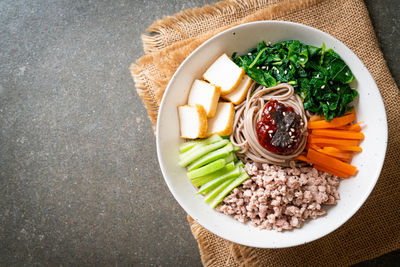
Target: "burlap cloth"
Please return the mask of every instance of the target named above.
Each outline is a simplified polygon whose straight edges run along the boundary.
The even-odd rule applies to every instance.
[[[130,66],[138,94],[142,98],[152,123],[156,124],[158,108],[168,82],[179,65],[193,50],[207,39],[228,28],[247,22],[262,20],[282,20],[302,23],[322,30],[336,37],[353,50],[369,69],[379,87],[386,108],[389,130],[389,137],[387,153],[382,172],[375,189],[360,210],[346,223],[336,231],[316,241],[300,246],[283,249],[257,249],[235,244],[220,238],[209,232],[188,217],[192,232],[198,244],[202,261],[205,266],[258,266],[262,265],[275,266],[338,266],[349,265],[378,256],[400,248],[400,219],[399,215],[400,192],[400,153],[400,96],[399,91],[389,71],[379,47],[367,10],[362,0],[308,0],[304,1],[270,0],[237,0],[217,3],[213,5],[186,11],[157,21],[147,29],[153,35],[143,35],[143,44],[146,55]]]

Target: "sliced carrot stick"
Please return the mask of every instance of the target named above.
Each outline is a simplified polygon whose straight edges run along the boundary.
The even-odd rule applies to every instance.
[[[361,131],[361,125],[359,125],[364,123],[364,121],[360,121],[362,122],[359,122],[355,124],[349,126],[349,131],[353,131],[357,132]]]
[[[311,163],[312,163],[306,156],[302,155],[299,155],[295,157],[295,159],[306,162]]]
[[[336,170],[323,167],[319,165],[313,165],[314,168],[320,171],[326,172],[343,178],[348,178],[349,176],[349,175],[340,171]]]
[[[357,169],[355,166],[348,164],[337,159],[319,152],[315,151],[315,150],[310,148],[307,153],[307,157],[311,162],[315,164],[329,169],[333,169],[344,173],[349,175],[353,175],[356,173]]]
[[[362,148],[358,146],[346,146],[331,144],[327,144],[324,146],[329,147],[327,146],[332,147],[334,147],[340,150],[344,151],[361,152],[362,152]]]
[[[348,131],[342,130],[322,129],[316,129],[311,131],[313,135],[321,136],[338,138],[343,139],[350,139],[363,140],[364,138],[364,134],[360,132]]]
[[[334,128],[334,129],[340,130],[344,130],[348,131],[350,126],[348,125],[343,126]]]
[[[318,150],[322,148],[314,144],[308,143],[310,148],[315,149],[313,150]]]
[[[317,151],[327,155],[329,155],[344,161],[350,161],[351,157],[352,159],[352,155],[351,153],[342,151],[333,147],[325,147],[322,149],[317,150]]]
[[[310,122],[315,121],[324,120],[325,118],[325,116],[322,116],[316,115],[311,117],[310,118],[309,120]]]
[[[356,116],[355,112],[354,111],[349,114],[341,117],[337,117],[328,122],[324,120],[316,121],[310,121],[308,124],[308,128],[311,129],[331,128],[335,128],[343,126],[355,120]]]
[[[338,139],[319,137],[312,134],[308,136],[308,142],[311,144],[325,144],[319,146],[324,146],[327,144],[337,145],[344,146],[358,146],[358,140],[357,140]]]

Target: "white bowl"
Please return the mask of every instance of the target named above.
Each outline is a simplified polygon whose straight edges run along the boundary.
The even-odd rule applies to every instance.
[[[326,235],[338,228],[350,218],[361,206],[365,201],[375,185],[378,178],[384,161],[387,143],[387,126],[386,115],[382,99],[378,89],[370,73],[357,56],[340,41],[321,31],[301,24],[278,21],[263,21],[245,24],[232,28],[217,35],[207,41],[195,50],[180,66],[170,81],[163,98],[159,112],[157,128],[157,150],[160,166],[166,182],[170,190],[183,209],[195,220],[206,229],[223,238],[233,242],[249,246],[263,248],[278,248],[294,246],[310,242]],[[359,121],[366,121],[366,128],[362,130],[366,138],[361,144],[363,152],[355,156],[352,162],[359,170],[355,177],[340,181],[339,192],[341,197],[336,206],[329,209],[327,215],[314,220],[307,221],[301,228],[290,231],[278,232],[271,230],[260,230],[249,224],[243,224],[226,215],[217,212],[209,207],[204,201],[202,196],[196,194],[196,189],[187,178],[185,169],[178,166],[179,144],[183,142],[179,135],[179,123],[176,106],[186,104],[189,90],[194,79],[200,78],[206,69],[217,57],[223,53],[230,55],[234,52],[241,54],[245,53],[263,40],[273,43],[292,39],[299,40],[304,43],[320,47],[324,42],[327,48],[333,48],[349,66],[355,76],[357,81],[354,85],[360,94],[356,108]]]

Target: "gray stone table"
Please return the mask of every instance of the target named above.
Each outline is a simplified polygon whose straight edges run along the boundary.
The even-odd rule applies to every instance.
[[[173,198],[164,182],[156,159],[155,138],[144,108],[135,90],[128,68],[131,62],[143,55],[140,35],[151,22],[165,15],[171,15],[181,10],[214,2],[209,0],[141,1],[116,0],[108,1],[61,0],[57,1],[22,0],[0,0],[0,266],[19,265],[104,265],[108,266],[143,265],[201,266],[196,243],[190,232],[184,212]],[[400,2],[396,0],[379,1],[367,0],[367,4],[383,51],[396,81],[400,82],[400,67],[398,63],[400,36]],[[389,263],[399,259],[398,253],[391,253],[375,261]]]

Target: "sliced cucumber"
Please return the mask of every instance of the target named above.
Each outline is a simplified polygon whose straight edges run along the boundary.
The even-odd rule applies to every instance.
[[[179,161],[180,161],[201,148],[207,146],[204,144],[198,143],[196,144],[191,148],[183,153],[179,154]]]
[[[235,145],[233,151],[236,152],[241,150],[241,148],[236,146]]]
[[[232,182],[237,178],[232,178],[230,179],[229,179],[224,182],[205,195],[205,200],[208,204],[211,201]]]
[[[225,139],[222,140],[208,145],[196,145],[191,149],[189,151],[185,152],[185,156],[180,157],[178,164],[183,167],[187,166],[187,165],[201,157],[210,152],[222,147],[226,145],[229,141]],[[198,146],[202,146],[197,149],[195,148]]]
[[[234,148],[232,144],[230,143],[227,144],[227,145],[219,149],[209,153],[205,155],[197,160],[193,162],[188,166],[188,170],[191,171],[200,167],[208,163],[216,160],[222,158],[226,157],[233,149]]]
[[[234,152],[233,154],[232,152],[228,154],[224,159],[227,163],[230,162],[234,162],[235,157]]]
[[[189,142],[185,142],[179,145],[179,149],[181,153],[183,153],[189,150],[195,146],[196,144],[196,142],[194,141],[187,141]]]
[[[226,195],[230,192],[235,188],[241,184],[246,180],[250,178],[249,177],[246,172],[244,172],[238,177],[228,181],[231,181],[227,186],[220,191],[219,191],[218,195],[214,196],[214,197],[209,204],[210,204],[211,207],[214,208],[221,202],[222,202]]]
[[[242,173],[238,165],[235,169],[225,174],[218,178],[212,180],[202,185],[200,189],[197,193],[198,194],[206,193],[212,190],[222,183],[228,179],[239,177],[238,176]]]
[[[188,178],[191,179],[198,177],[204,176],[211,173],[215,172],[221,169],[226,165],[226,161],[223,159],[219,159],[217,160],[212,162],[204,166],[194,170],[187,173]]]
[[[182,143],[179,147],[179,149],[181,153],[179,156],[179,159],[190,153],[188,152],[197,145],[197,147],[195,150],[205,145],[208,145],[224,139],[218,135],[215,134],[213,135],[206,139],[199,139],[191,141],[186,141],[188,142]]]
[[[212,180],[216,179],[221,176],[231,171],[235,168],[235,166],[233,162],[231,162],[227,164],[223,168],[213,173],[200,177],[199,177],[192,179],[192,183],[197,187],[202,185]]]

